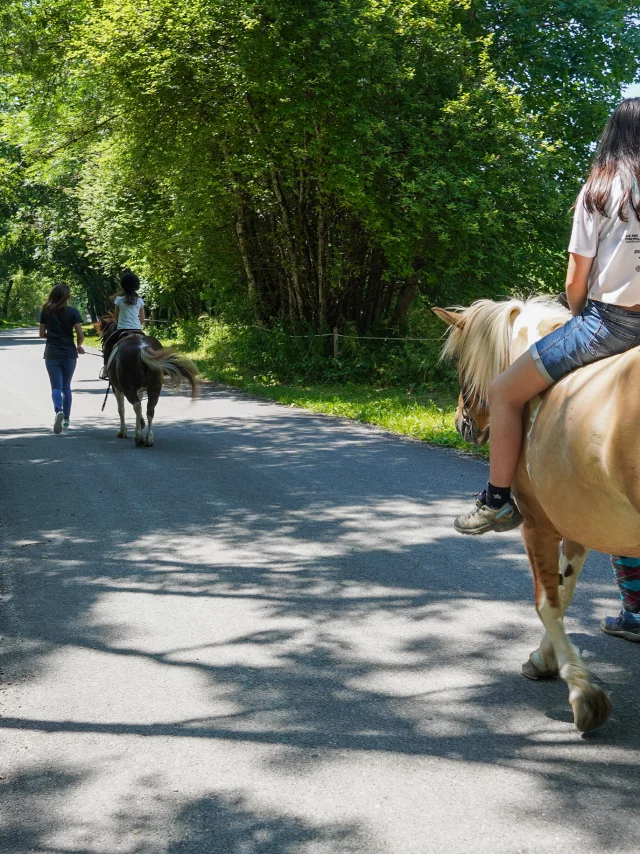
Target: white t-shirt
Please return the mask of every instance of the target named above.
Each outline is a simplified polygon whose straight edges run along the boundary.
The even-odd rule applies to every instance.
[[[117,296],[114,301],[119,308],[117,329],[142,329],[140,318],[140,309],[144,306],[144,302],[141,297],[137,297],[136,303],[132,305],[125,303],[125,296]]]
[[[588,298],[606,303],[624,306],[640,305],[640,225],[632,208],[627,211],[628,223],[619,219],[617,213],[622,191],[621,181],[617,177],[612,184],[610,197],[606,207],[606,217],[596,212],[589,214],[584,206],[584,187],[579,194],[574,213],[573,226],[568,252],[594,258],[588,279]]]

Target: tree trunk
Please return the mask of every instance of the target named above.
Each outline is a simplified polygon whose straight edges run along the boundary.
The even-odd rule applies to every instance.
[[[247,242],[245,219],[246,213],[244,203],[238,194],[236,200],[236,232],[248,284],[248,296],[255,316],[257,309],[257,287],[250,261],[250,255]]]
[[[263,146],[267,159],[273,190],[280,209],[286,253],[288,260],[289,268],[298,315],[300,321],[305,320],[305,310],[298,265],[296,246],[290,218],[288,206],[283,193],[279,174],[257,118],[252,100],[249,94],[246,94],[245,99],[251,113],[255,129],[258,136],[262,141]]]
[[[2,313],[3,317],[7,318],[8,309],[10,296],[12,290],[13,284],[13,280],[11,277],[8,281],[5,291],[3,307]]]
[[[325,208],[324,201],[321,191],[318,203],[317,228],[317,288],[318,310],[318,332],[322,332],[324,328],[326,320],[326,268],[325,264],[326,254],[326,241]]]
[[[406,280],[402,287],[398,296],[394,313],[393,322],[397,327],[400,333],[406,334],[408,326],[407,315],[410,307],[417,294],[419,281],[418,273],[414,271]]]

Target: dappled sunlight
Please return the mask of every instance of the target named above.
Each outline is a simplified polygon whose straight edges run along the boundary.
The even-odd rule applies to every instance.
[[[517,814],[534,824],[523,806],[531,798],[546,815],[550,838],[590,840],[612,838],[633,812],[627,790],[640,745],[636,732],[635,659],[628,649],[597,635],[597,615],[616,603],[609,573],[587,567],[568,626],[591,668],[614,689],[615,717],[597,736],[583,740],[570,723],[564,685],[527,683],[518,670],[543,633],[534,609],[528,568],[517,533],[466,540],[451,531],[452,516],[467,507],[456,455],[219,392],[211,392],[187,427],[174,424],[160,403],[156,448],[140,450],[114,438],[115,423],[89,419],[59,443],[50,433],[12,429],[2,460],[15,517],[6,531],[5,557],[12,579],[5,659],[11,678],[0,735],[26,747],[8,787],[33,786],[33,813],[20,836],[34,849],[92,854],[121,850],[138,854],[195,854],[215,841],[225,854],[333,854],[422,850],[385,836],[389,824],[419,827],[423,838],[464,799],[479,826],[486,806],[472,797],[499,772],[512,785],[491,803],[493,819],[506,828]],[[47,777],[36,757],[44,740],[65,757]],[[72,503],[57,494],[78,458],[83,462]],[[557,791],[578,789],[589,778],[590,795],[567,802]],[[476,460],[464,460],[465,470],[481,483],[486,467]],[[615,808],[601,813],[592,806],[600,795]],[[102,797],[99,822],[90,806]],[[21,824],[11,801],[12,828]],[[446,787],[455,776],[455,799]]]

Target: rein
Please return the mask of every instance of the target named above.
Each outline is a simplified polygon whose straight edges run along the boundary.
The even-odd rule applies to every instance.
[[[473,404],[475,403],[477,408],[487,411],[489,408],[488,401],[486,401],[470,389],[468,383],[464,382],[458,375],[460,390],[460,394],[462,401],[461,413],[463,420],[470,424],[474,423],[474,420],[470,413]],[[452,360],[456,368],[458,372],[458,359],[454,357]]]
[[[461,422],[460,426],[456,425],[459,431],[465,440],[474,443],[477,437],[481,437],[484,443],[488,437],[489,425],[482,431],[480,431],[472,413],[474,411],[483,410],[488,413],[489,407],[488,402],[470,389],[468,383],[463,381],[458,375],[459,380],[461,404],[460,410]],[[457,369],[457,359],[453,360]]]
[[[107,400],[111,387],[111,382],[109,381],[106,393],[103,402],[101,409],[101,411],[104,411]]]
[[[488,402],[483,399],[469,389],[467,384],[461,384],[460,388],[460,392],[462,400],[462,417],[470,421],[473,420],[470,414],[470,410],[472,407],[472,402],[476,404],[479,409],[488,410]]]

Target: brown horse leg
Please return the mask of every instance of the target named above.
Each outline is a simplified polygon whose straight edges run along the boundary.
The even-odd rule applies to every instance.
[[[144,442],[142,430],[142,413],[140,400],[137,400],[133,405],[136,417],[135,436],[135,444],[139,447],[144,445]]]
[[[123,392],[119,390],[113,385],[113,389],[117,402],[120,419],[120,428],[117,434],[117,438],[127,438],[127,431],[125,419],[125,398]]]
[[[152,429],[152,424],[156,406],[160,393],[161,385],[156,389],[151,387],[148,391],[147,404],[147,420],[148,424],[145,445],[151,448],[154,444],[154,439]]]
[[[564,597],[560,594],[558,580],[558,549],[560,537],[548,523],[534,526],[526,521],[522,529],[524,543],[534,576],[536,607],[556,656],[561,677],[569,687],[569,700],[573,709],[575,725],[581,731],[589,731],[601,725],[608,719],[612,706],[606,694],[591,682],[590,675],[577,650],[567,637],[563,624]]]
[[[563,617],[572,601],[578,579],[589,551],[581,545],[565,539],[563,542],[559,561],[558,582]],[[531,680],[550,679],[559,677],[557,660],[549,633],[546,631],[539,648],[532,652],[528,661],[522,666],[522,674]]]

